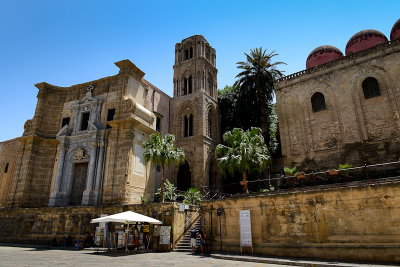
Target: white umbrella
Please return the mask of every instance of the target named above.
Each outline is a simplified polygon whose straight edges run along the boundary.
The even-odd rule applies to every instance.
[[[131,211],[127,211],[125,212],[119,213],[112,215],[104,217],[97,218],[91,220],[91,223],[112,222],[116,222],[128,224],[127,223],[139,222],[143,222],[153,224],[162,224],[162,221],[157,220],[153,218],[137,213]]]
[[[137,213],[131,211],[127,211],[125,212],[119,213],[112,215],[98,218],[94,219],[91,220],[91,223],[100,223],[117,222],[121,223],[128,224],[128,225],[134,222],[143,222],[153,224],[162,224],[162,221],[157,220],[153,218]],[[126,242],[126,251],[128,251],[127,244],[127,239]]]

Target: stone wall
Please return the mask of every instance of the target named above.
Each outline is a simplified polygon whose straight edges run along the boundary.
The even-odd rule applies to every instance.
[[[277,109],[279,117],[279,125],[285,166],[300,166],[305,171],[337,168],[339,163],[350,163],[356,166],[399,160],[400,154],[400,125],[399,121],[400,99],[400,42],[393,42],[388,44],[354,54],[284,78],[278,81],[276,85]],[[367,77],[375,78],[379,83],[380,95],[372,98],[365,98],[363,93],[362,84]],[[316,93],[322,93],[325,99],[326,109],[314,112],[312,108],[311,97]]]
[[[339,188],[320,191],[292,193],[288,192],[282,193],[277,192],[262,196],[255,196],[232,199],[211,201],[202,203],[203,225],[213,250],[220,250],[221,240],[223,251],[240,253],[240,237],[239,210],[250,210],[251,215],[252,238],[254,249],[254,254],[288,257],[303,257],[360,261],[400,262],[400,194],[400,182],[394,182],[380,185],[368,185],[350,188]],[[223,210],[222,217],[218,217],[216,212],[219,207]],[[249,249],[245,248],[244,253],[252,253]],[[219,219],[221,219],[222,232],[220,232]]]
[[[0,209],[0,242],[35,243],[49,244],[54,237],[58,239],[64,237],[71,235],[73,239],[83,238],[86,232],[94,233],[95,228],[99,224],[91,224],[90,221],[94,218],[100,217],[101,213],[109,215],[129,210],[143,214],[151,217],[155,215],[156,219],[161,220],[164,225],[171,225],[173,230],[171,244],[173,244],[179,236],[178,232],[190,218],[196,211],[196,207],[192,207],[184,212],[179,212],[179,204],[175,203],[153,203],[155,204],[118,206],[79,207],[64,207],[30,208]]]

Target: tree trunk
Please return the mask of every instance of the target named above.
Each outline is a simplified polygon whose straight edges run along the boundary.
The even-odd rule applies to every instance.
[[[161,164],[161,187],[160,198],[160,202],[163,203],[164,201],[164,184],[165,180],[164,175],[164,164]]]
[[[243,185],[244,193],[248,193],[247,180],[247,176],[246,171],[245,169],[242,173],[243,179]]]
[[[259,101],[259,109],[260,107],[259,113],[260,111],[259,125],[262,131],[262,134],[264,138],[265,143],[269,148],[270,144],[270,134],[269,117],[267,104],[268,104],[264,93],[261,89],[257,89],[257,93]]]

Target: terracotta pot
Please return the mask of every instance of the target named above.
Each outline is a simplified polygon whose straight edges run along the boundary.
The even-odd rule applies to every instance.
[[[337,175],[340,173],[336,170],[332,171],[329,171],[329,175]]]
[[[304,179],[305,178],[305,174],[300,174],[295,177],[298,179]]]

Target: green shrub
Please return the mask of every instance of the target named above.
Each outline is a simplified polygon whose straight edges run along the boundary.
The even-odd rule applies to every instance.
[[[184,193],[184,198],[183,202],[186,204],[197,205],[201,200],[201,194],[199,190],[195,188],[189,188],[185,194]]]
[[[177,188],[168,180],[166,180],[164,184],[164,198],[166,201],[170,201],[172,202],[176,201],[177,198],[181,196],[178,192],[177,194]],[[153,202],[160,202],[161,188],[160,186],[155,194],[155,201]]]

